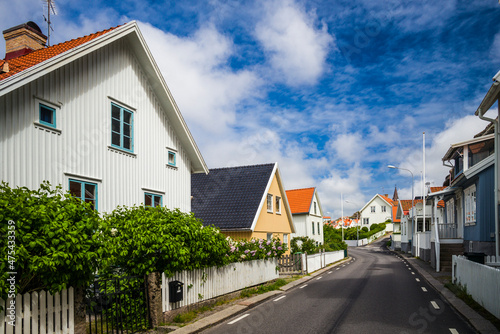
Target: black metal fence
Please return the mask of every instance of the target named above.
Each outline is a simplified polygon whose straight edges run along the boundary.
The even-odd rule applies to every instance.
[[[147,286],[145,277],[126,276],[107,279],[100,278],[95,280],[93,284],[87,289],[86,297],[87,313],[87,333],[91,334],[112,333],[135,333],[149,328],[149,308]]]

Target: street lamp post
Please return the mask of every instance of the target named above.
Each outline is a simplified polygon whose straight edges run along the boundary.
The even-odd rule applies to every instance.
[[[411,174],[412,180],[412,226],[415,226],[415,212],[413,212],[414,208],[414,176],[412,172],[409,169],[397,167],[392,165],[388,165],[387,167],[393,169],[398,169],[407,171]],[[425,217],[424,218],[425,220]]]

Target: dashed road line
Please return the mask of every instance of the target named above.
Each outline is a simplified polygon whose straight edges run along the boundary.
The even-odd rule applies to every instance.
[[[415,275],[415,272],[411,272],[412,275]]]
[[[328,273],[327,271],[327,274],[331,274],[332,272],[333,271],[329,271]]]
[[[305,287],[309,285],[307,284],[305,284],[298,289],[306,288]]]
[[[423,292],[427,292],[427,289],[425,287],[421,287],[421,288]]]
[[[241,320],[250,315],[251,314],[246,314],[228,323],[230,325],[235,323]]]
[[[272,301],[276,302],[286,297],[286,295],[284,295],[280,297]]]
[[[455,334],[459,334],[459,332],[454,328],[449,328],[450,332],[450,333]]]
[[[322,278],[322,276],[321,276],[317,278],[315,279],[318,280]]]
[[[420,279],[419,278],[415,278],[417,282],[420,282]]]
[[[441,309],[440,308],[438,304],[434,301],[431,301],[432,306],[437,310]]]

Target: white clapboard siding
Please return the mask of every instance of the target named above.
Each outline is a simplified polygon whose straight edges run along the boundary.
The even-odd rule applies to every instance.
[[[74,289],[71,287],[53,295],[45,291],[27,293],[23,295],[18,294],[15,299],[15,313],[13,315],[15,318],[15,327],[11,325],[12,319],[8,307],[11,303],[10,298],[6,301],[0,299],[0,303],[5,308],[0,313],[0,334],[27,334],[31,333],[48,334],[74,334]]]
[[[487,310],[496,317],[500,319],[500,305],[499,301],[500,291],[500,270],[468,260],[468,259],[463,256],[452,255],[452,260],[453,263],[452,270],[453,283],[467,288],[467,293],[471,295],[474,300],[480,304]]]
[[[226,294],[275,279],[279,278],[279,273],[276,269],[277,265],[277,259],[271,260],[257,260],[231,264],[220,268],[214,267],[189,271],[184,271],[176,273],[173,277],[168,278],[162,273],[162,297],[163,313],[168,311]],[[179,281],[183,283],[183,300],[176,303],[169,303],[169,281]]]
[[[181,142],[178,129],[174,129],[164,106],[154,92],[152,84],[127,42],[122,39],[96,50],[4,95],[0,95],[0,180],[8,182],[11,187],[25,186],[31,189],[38,189],[41,182],[47,179],[53,186],[60,184],[67,191],[70,178],[98,184],[98,211],[109,212],[121,205],[143,204],[145,191],[163,196],[163,205],[171,209],[178,208],[184,212],[191,212],[191,173],[192,165],[188,152]],[[133,110],[133,131],[134,153],[130,154],[111,148],[111,101]],[[39,125],[38,102],[56,106],[56,131]],[[168,149],[176,150],[176,167],[168,167]]]

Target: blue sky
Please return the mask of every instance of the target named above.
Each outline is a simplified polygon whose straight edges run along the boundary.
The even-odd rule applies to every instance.
[[[287,189],[317,186],[325,215],[339,217],[341,209],[340,193],[345,196],[344,213],[349,214],[359,209],[378,192],[392,195],[396,184],[401,197],[409,199],[411,194],[411,174],[388,169],[386,165],[391,164],[412,170],[415,175],[415,193],[421,194],[422,148],[422,132],[426,133],[426,179],[434,186],[441,186],[448,169],[442,166],[441,159],[450,144],[469,139],[487,125],[473,114],[490,86],[492,77],[500,70],[500,6],[498,1],[401,1],[392,0],[308,1],[277,0],[265,1],[149,1],[145,0],[101,1],[56,0],[57,16],[53,17],[52,44],[61,42],[131,21],[136,20],[210,168],[278,161]],[[40,0],[1,1],[0,19],[1,30],[32,20],[46,32],[47,28],[43,20],[43,6]],[[0,54],[5,55],[5,43],[0,43]]]

